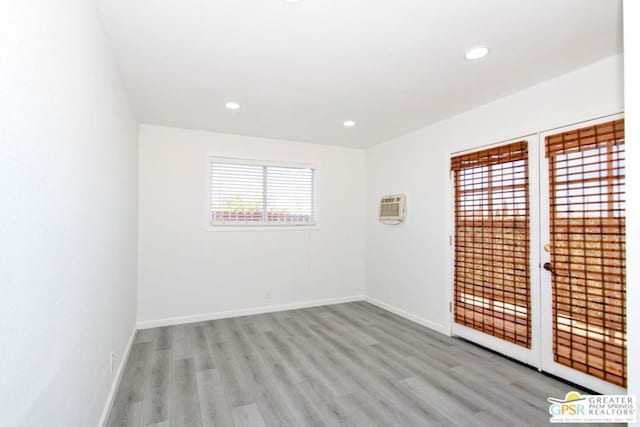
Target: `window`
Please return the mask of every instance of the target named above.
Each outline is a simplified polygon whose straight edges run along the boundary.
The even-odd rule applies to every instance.
[[[315,169],[307,167],[268,164],[252,161],[213,158],[210,165],[211,201],[210,207],[211,225],[221,225],[315,225],[315,194],[314,187]]]
[[[453,157],[451,165],[455,180],[455,262],[454,287],[455,301],[454,308],[455,322],[527,348],[531,345],[530,317],[529,248],[528,150],[526,140],[511,144]]]

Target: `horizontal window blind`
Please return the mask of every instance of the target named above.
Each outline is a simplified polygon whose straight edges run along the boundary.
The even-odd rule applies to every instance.
[[[213,225],[302,225],[311,224],[315,222],[314,189],[314,170],[310,168],[272,166],[229,161],[215,161],[211,161],[211,219]]]
[[[522,141],[451,158],[451,166],[455,181],[455,236],[454,297],[454,319],[458,323],[527,348],[531,346],[530,319],[529,234],[528,158],[527,141]]]
[[[546,137],[546,149],[549,166],[550,198],[550,235],[552,248],[553,348],[555,361],[570,367],[621,386],[626,386],[626,321],[625,206],[624,188],[625,174],[624,143],[624,120],[618,120]]]
[[[314,205],[313,184],[313,169],[307,169],[285,168],[279,167],[266,167],[266,208],[267,220],[270,222],[298,222],[307,223],[313,220]]]

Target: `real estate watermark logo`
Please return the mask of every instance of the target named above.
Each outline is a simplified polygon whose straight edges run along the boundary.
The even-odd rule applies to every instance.
[[[549,408],[550,422],[555,423],[563,423],[567,422],[578,423],[633,423],[636,421],[637,403],[635,396],[625,395],[582,395],[575,391],[570,391],[565,395],[564,399],[560,399],[549,397],[547,401],[551,404]]]

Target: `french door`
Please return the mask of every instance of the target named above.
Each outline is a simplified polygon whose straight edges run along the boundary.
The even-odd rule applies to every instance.
[[[452,333],[598,392],[620,395],[626,385],[625,244],[624,185],[624,123],[621,115],[606,118],[530,136],[488,148],[452,156],[452,173],[455,227],[453,245],[454,268]]]
[[[530,149],[537,142],[534,135],[484,149],[452,156],[451,162],[454,208],[454,272],[452,333],[534,366],[540,366],[539,315],[539,286],[532,286],[539,277],[539,270],[533,267],[537,258],[536,239],[532,239],[538,232],[537,216],[533,210],[532,198],[536,195],[538,171],[536,166],[537,152]]]
[[[541,284],[542,298],[546,303],[541,305],[542,348],[541,369],[603,393],[623,393],[626,382],[625,200],[624,121],[620,115],[541,134],[540,148],[541,168],[541,235],[543,242],[540,258],[543,267]]]

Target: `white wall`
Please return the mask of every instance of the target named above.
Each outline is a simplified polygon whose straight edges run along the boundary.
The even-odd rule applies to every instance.
[[[135,324],[136,291],[137,159],[137,124],[130,111],[100,25],[91,1],[79,0],[46,1],[24,0],[0,2],[0,289],[0,426],[96,426],[114,378],[109,369],[110,351],[115,351],[118,364]]]
[[[514,138],[563,125],[623,111],[622,57],[617,56],[596,63],[533,87],[372,148],[367,151],[367,191],[365,212],[366,230],[366,295],[405,311],[444,333],[449,330],[450,315],[448,311],[451,265],[448,238],[451,231],[451,202],[449,177],[449,163],[450,153]],[[408,215],[405,224],[393,227],[381,225],[376,218],[376,208],[380,195],[400,192],[408,194]]]
[[[364,152],[360,150],[190,130],[142,125],[140,129],[139,275],[138,318],[144,327],[165,319],[192,316],[362,295],[364,291],[363,224]],[[317,165],[317,187],[319,211],[319,227],[313,230],[206,231],[208,156],[213,154],[231,157],[309,163]]]
[[[640,3],[636,0],[625,0],[624,7],[625,79],[625,104],[626,124],[625,128],[627,164],[632,167],[627,167],[627,204],[627,290],[628,364],[628,383],[629,393],[640,397],[640,217],[640,82],[638,78],[640,74],[640,29],[637,24],[640,20]],[[636,425],[640,425],[640,416],[638,418]]]

